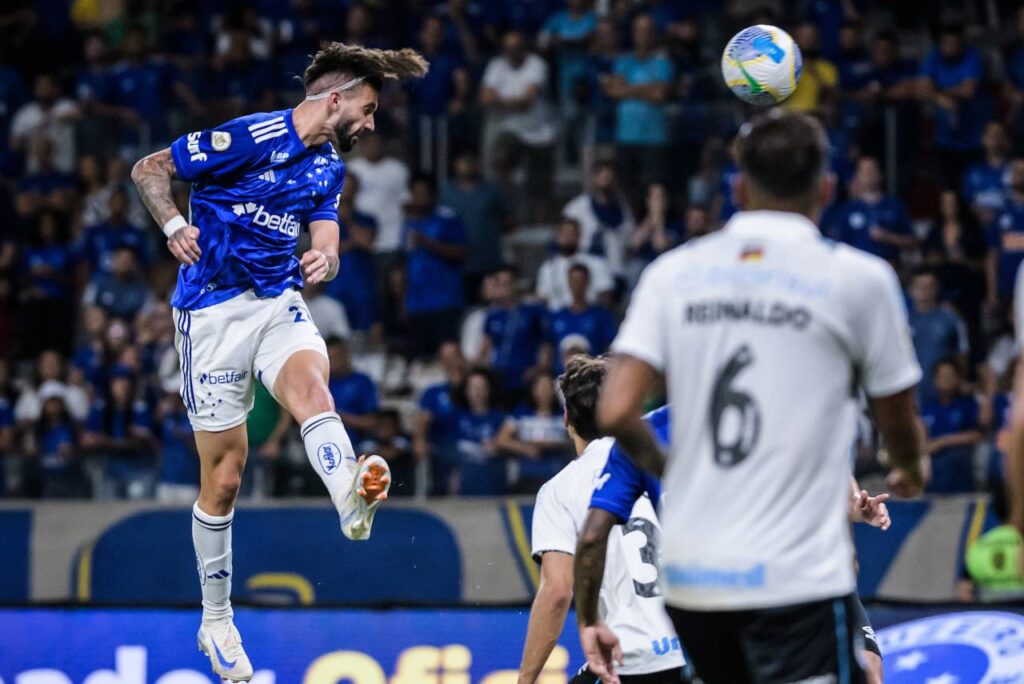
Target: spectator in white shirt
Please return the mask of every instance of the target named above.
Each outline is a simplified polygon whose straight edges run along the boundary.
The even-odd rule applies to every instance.
[[[359,188],[355,200],[355,209],[376,218],[377,224],[377,233],[374,251],[379,255],[399,253],[402,245],[403,207],[409,198],[409,170],[404,162],[385,154],[384,144],[380,136],[372,135],[361,141],[362,156],[347,162],[348,171],[359,177]],[[377,271],[382,274],[388,269],[384,268]]]
[[[526,190],[530,199],[528,207],[530,221],[546,217],[553,176],[553,151],[557,131],[556,116],[546,97],[549,80],[548,67],[541,57],[528,51],[524,35],[513,29],[502,38],[502,53],[491,59],[484,72],[480,94],[480,103],[486,113],[483,148],[485,173],[494,173],[505,182],[515,169],[522,166],[526,176]]]
[[[616,172],[612,162],[598,162],[593,169],[590,189],[571,200],[563,210],[563,215],[574,219],[579,223],[581,230],[580,244],[582,252],[606,257],[614,274],[618,276],[624,273],[626,244],[635,227],[634,215],[625,197],[619,189]]]
[[[604,305],[610,304],[615,288],[615,282],[608,259],[604,257],[586,253],[580,249],[581,228],[579,223],[575,218],[563,217],[559,224],[555,242],[557,253],[546,260],[541,266],[538,272],[536,288],[536,295],[544,301],[552,312],[570,306],[572,298],[569,286],[569,268],[576,264],[586,265],[591,277],[587,295],[587,304],[600,303]]]
[[[348,338],[353,334],[344,306],[336,299],[325,293],[325,287],[323,283],[307,284],[302,292],[312,319],[325,340],[333,337]]]
[[[10,145],[12,149],[23,152],[28,149],[33,138],[43,136],[50,140],[54,153],[53,163],[56,169],[63,173],[72,173],[75,169],[76,152],[75,147],[75,122],[79,117],[79,111],[75,102],[69,99],[60,97],[58,86],[54,78],[48,75],[42,75],[36,78],[34,86],[34,99],[18,109],[12,118],[10,132]],[[36,162],[30,158],[27,171],[31,173],[37,172]]]

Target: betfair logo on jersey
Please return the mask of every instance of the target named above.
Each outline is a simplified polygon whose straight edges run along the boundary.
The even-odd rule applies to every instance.
[[[223,370],[200,374],[199,381],[201,385],[214,385],[233,384],[245,380],[248,375],[248,371]]]
[[[251,220],[252,224],[270,229],[292,237],[297,237],[300,229],[300,222],[292,213],[272,214],[266,210],[264,205],[258,205],[253,202],[233,204],[231,209],[237,216],[250,215],[254,214]]]
[[[201,132],[193,132],[188,134],[187,139],[187,149],[190,154],[190,162],[205,162],[208,158],[206,154],[200,151],[200,142]]]

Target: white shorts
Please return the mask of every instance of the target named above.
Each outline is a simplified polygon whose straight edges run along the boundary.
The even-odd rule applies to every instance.
[[[272,395],[274,383],[284,363],[294,353],[303,350],[315,350],[327,357],[326,345],[310,316],[307,306],[297,290],[288,290],[274,298],[258,298],[251,290],[218,304],[193,311],[173,309],[176,328],[175,341],[182,372],[182,396],[193,430],[214,432],[223,431],[244,423],[254,401],[255,381],[261,381]]]

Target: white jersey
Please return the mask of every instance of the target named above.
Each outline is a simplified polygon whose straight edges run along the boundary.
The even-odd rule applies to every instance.
[[[896,275],[885,261],[850,247],[825,240],[811,221],[797,214],[763,211],[738,213],[722,230],[664,254],[644,272],[612,350],[647,362],[665,373],[672,414],[672,448],[663,484],[663,589],[668,604],[691,610],[731,610],[780,606],[846,595],[854,590],[853,551],[847,519],[849,503],[849,449],[855,435],[858,387],[870,397],[890,396],[914,386],[922,375],[913,350],[905,307]]]
[[[599,595],[599,612],[602,619],[620,639],[625,664],[617,670],[623,674],[642,674],[662,671],[682,666],[683,660],[677,637],[665,611],[657,582],[658,570],[656,564],[660,530],[652,503],[645,497],[638,500],[626,525],[616,525],[609,534],[605,571]],[[537,496],[532,525],[532,553],[537,562],[545,552],[559,552],[574,555],[578,538],[588,511],[592,493],[600,478],[614,440],[607,438],[591,442],[580,456],[564,468],[541,488]]]

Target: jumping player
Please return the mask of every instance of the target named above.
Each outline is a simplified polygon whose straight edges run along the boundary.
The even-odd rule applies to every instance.
[[[341,518],[341,529],[349,539],[367,539],[377,507],[386,497],[391,478],[386,462],[377,455],[358,460],[327,388],[328,364],[325,344],[297,290],[337,276],[339,229],[337,208],[344,177],[344,165],[337,153],[350,151],[361,135],[373,132],[379,92],[385,80],[418,77],[426,73],[427,62],[413,50],[385,51],[328,42],[322,46],[302,75],[307,98],[293,109],[244,116],[212,129],[190,133],[136,163],[131,175],[147,208],[166,234],[168,250],[182,263],[172,301],[183,385],[181,394],[195,433],[201,464],[200,495],[193,509],[192,531],[203,598],[203,616],[197,642],[223,681],[247,682],[254,674],[234,624],[230,598],[232,563],[231,529],[234,505],[248,449],[245,426],[256,382],[261,382],[299,423],[308,458],[322,479]],[[189,220],[181,215],[172,198],[171,182],[176,178],[192,183]],[[294,254],[302,226],[310,231],[311,247],[299,260]]]

